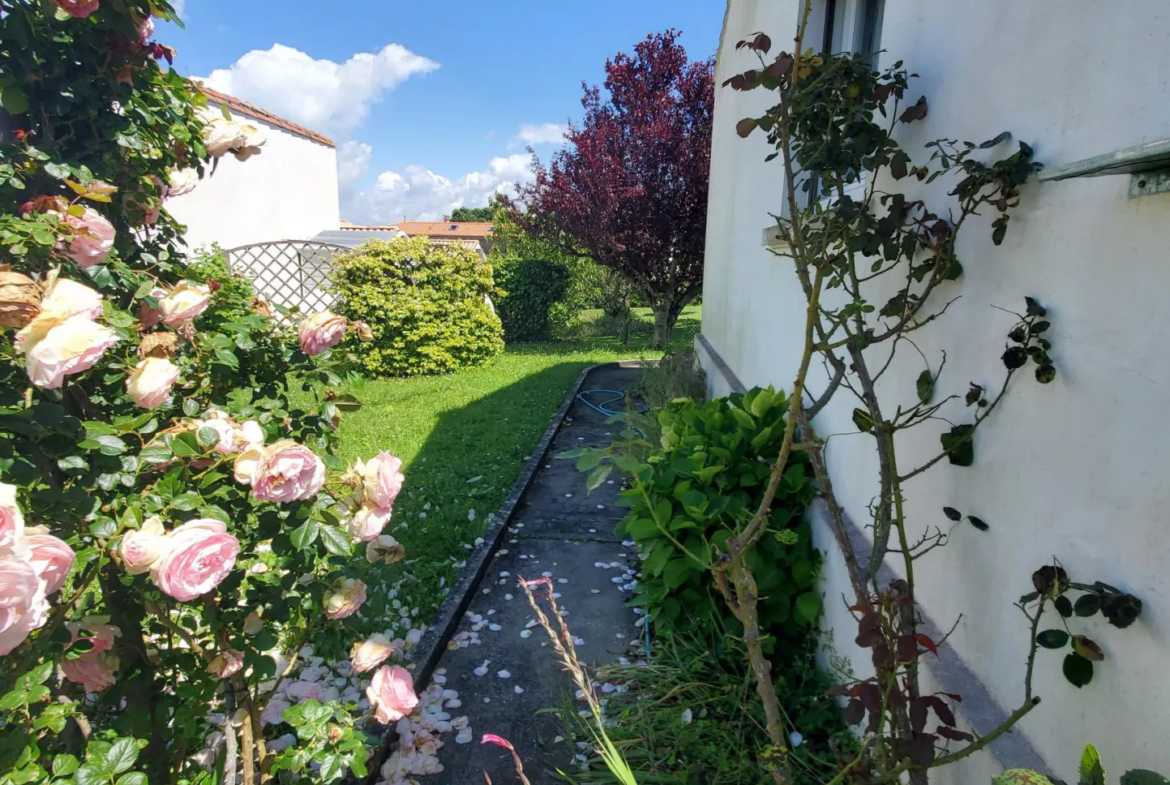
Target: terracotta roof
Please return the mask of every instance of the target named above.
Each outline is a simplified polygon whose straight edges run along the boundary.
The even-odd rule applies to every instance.
[[[196,81],[196,86],[211,101],[226,106],[233,111],[251,117],[330,147],[335,147],[334,142],[328,138],[316,132],[293,123],[241,99],[214,90],[201,83]]]
[[[493,226],[492,222],[454,222],[401,221],[394,225],[409,236],[426,236],[432,238],[486,239],[492,235]]]
[[[424,236],[434,239],[461,239],[480,240],[490,238],[494,224],[490,222],[456,222],[404,221],[391,225],[357,225],[342,218],[339,229],[343,231],[355,231],[362,232],[399,230],[411,237]]]

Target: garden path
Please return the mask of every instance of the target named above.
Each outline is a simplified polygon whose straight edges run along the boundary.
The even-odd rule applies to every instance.
[[[587,494],[584,475],[576,470],[574,461],[554,459],[556,454],[570,448],[606,446],[617,426],[606,424],[605,417],[577,399],[558,432],[545,465],[539,468],[453,639],[466,645],[446,651],[438,666],[448,688],[458,690],[462,706],[451,713],[468,715],[475,740],[457,745],[449,735],[439,756],[445,771],[423,780],[458,785],[483,782],[485,770],[496,785],[517,782],[509,753],[499,747],[479,744],[483,734],[496,734],[510,740],[523,759],[531,785],[558,783],[554,771],[574,766],[574,755],[593,754],[559,738],[559,721],[545,710],[564,706],[574,689],[567,673],[563,672],[542,628],[528,625],[536,619],[517,583],[518,575],[530,580],[551,575],[567,623],[578,640],[578,655],[591,672],[624,656],[639,639],[638,617],[625,604],[630,592],[624,589],[637,562],[635,548],[624,546],[614,529],[625,513],[616,505],[620,479]],[[626,389],[640,379],[640,369],[605,366],[591,373],[582,389]]]

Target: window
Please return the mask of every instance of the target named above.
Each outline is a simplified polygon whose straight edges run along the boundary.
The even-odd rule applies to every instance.
[[[876,55],[880,49],[881,29],[885,0],[817,0],[813,0],[814,5],[810,18],[810,30],[822,29],[821,51],[827,53],[855,52],[873,58],[876,66]]]

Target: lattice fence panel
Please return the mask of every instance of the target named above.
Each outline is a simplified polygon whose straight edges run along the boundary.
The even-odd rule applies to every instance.
[[[334,300],[328,289],[333,257],[351,250],[343,246],[307,241],[281,241],[249,245],[227,251],[228,263],[232,270],[241,272],[251,279],[256,292],[272,302],[288,308],[296,308],[302,313],[312,313],[327,310]]]

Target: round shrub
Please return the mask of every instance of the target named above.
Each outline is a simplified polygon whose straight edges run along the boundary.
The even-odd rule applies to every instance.
[[[553,317],[553,307],[567,295],[570,278],[569,270],[562,264],[544,260],[508,260],[498,266],[498,283],[504,294],[499,304],[500,317],[504,328],[505,338],[509,341],[531,341],[552,338]]]
[[[333,281],[338,300],[334,310],[350,319],[370,325],[374,341],[362,344],[357,354],[358,361],[368,373],[378,376],[404,376],[444,373],[477,364],[503,352],[503,329],[489,298],[494,291],[492,268],[473,251],[458,245],[432,245],[424,238],[401,238],[390,241],[373,240],[336,260]]]

